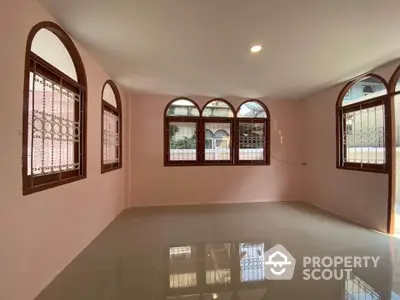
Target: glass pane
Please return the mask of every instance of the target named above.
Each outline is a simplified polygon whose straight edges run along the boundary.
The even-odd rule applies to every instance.
[[[385,164],[385,123],[384,106],[381,105],[373,107],[364,109],[357,111],[344,114],[342,119],[343,137],[343,153],[345,153],[344,162],[360,163]]]
[[[118,116],[111,112],[106,109],[103,113],[103,164],[111,164],[119,162],[119,135],[118,128],[119,120]]]
[[[240,282],[247,282],[262,281],[265,279],[264,268],[264,254],[265,250],[264,247],[264,243],[239,243],[240,267]]]
[[[387,94],[386,86],[378,79],[374,77],[369,77],[358,82],[351,87],[346,94],[343,100],[342,105],[343,106],[349,105],[355,103],[374,98]]]
[[[195,161],[197,158],[197,123],[193,122],[170,122],[169,125],[170,161]]]
[[[109,103],[111,105],[117,108],[117,104],[115,95],[113,90],[109,84],[106,84],[104,87],[103,92],[102,99]]]
[[[223,101],[218,100],[214,100],[207,104],[203,111],[203,116],[206,117],[233,117],[234,115],[228,104],[227,104]]]
[[[264,160],[264,156],[265,136],[265,123],[239,123],[239,160]]]
[[[396,84],[395,91],[397,91],[395,92],[400,91],[400,80],[398,80]]]
[[[170,288],[182,288],[196,286],[197,284],[197,277],[196,268],[197,264],[196,259],[196,250],[197,250],[195,246],[182,246],[180,247],[170,247],[169,252],[169,284]]]
[[[48,30],[43,28],[38,31],[33,39],[31,47],[31,51],[39,56],[50,64],[58,69],[73,79],[77,81],[77,75],[75,67],[71,57],[68,51],[63,44],[55,34]]]
[[[170,104],[167,110],[167,116],[200,116],[199,111],[195,105],[190,101],[188,100],[183,99],[181,100],[177,100]]]
[[[231,245],[228,243],[224,243],[220,244],[206,244],[206,284],[223,284],[230,283],[231,279]]]
[[[28,148],[27,175],[39,176],[80,169],[79,156],[75,159],[75,149],[80,149],[80,120],[75,117],[75,109],[79,110],[80,100],[79,96],[73,92],[39,74],[31,72],[29,84],[30,86],[28,116]]]
[[[250,101],[245,103],[244,103],[240,106],[239,111],[237,116],[239,117],[256,118],[267,118],[267,115],[263,107],[256,101]]]
[[[231,142],[231,123],[218,123],[207,122],[205,125],[205,161],[222,160],[230,160],[231,156],[231,152],[230,148]]]

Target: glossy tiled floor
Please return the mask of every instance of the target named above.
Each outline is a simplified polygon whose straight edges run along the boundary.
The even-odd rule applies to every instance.
[[[267,203],[261,204],[190,207],[176,207],[126,210],[115,220],[38,296],[36,300],[81,300],[136,299],[140,300],[161,299],[179,300],[212,299],[231,300],[292,299],[352,299],[357,300],[400,299],[400,255],[400,241],[351,224],[314,207],[300,203]],[[329,280],[303,280],[303,256],[379,256],[377,267],[355,267],[348,277]],[[280,243],[297,259],[293,279],[288,281],[264,280],[264,251]]]

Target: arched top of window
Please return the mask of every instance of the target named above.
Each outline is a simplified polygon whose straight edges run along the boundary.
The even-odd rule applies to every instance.
[[[243,103],[240,106],[238,110],[237,117],[242,118],[267,118],[269,117],[269,113],[267,107],[261,102],[257,100],[248,100]]]
[[[177,98],[170,102],[166,109],[166,116],[192,116],[196,117],[200,116],[200,112],[199,108],[196,103],[191,100],[192,99],[184,98]]]
[[[30,31],[27,41],[27,49],[31,54],[31,58],[40,63],[41,60],[55,68],[56,70],[61,72],[60,76],[64,74],[70,78],[86,87],[86,76],[80,55],[72,40],[64,30],[57,24],[52,22],[45,21],[37,24]]]
[[[211,130],[207,129],[205,129],[205,137],[208,138],[213,138],[214,136],[213,132]]]
[[[102,95],[102,99],[112,106],[118,109],[120,108],[120,98],[118,89],[115,83],[111,80],[107,80],[104,85],[103,88]]]
[[[61,71],[76,81],[78,81],[77,76],[76,70],[72,59],[68,51],[64,45],[56,35],[52,32],[46,28],[42,28],[37,32],[32,41],[31,51],[47,62]]]
[[[225,100],[221,99],[216,99],[209,101],[204,107],[202,113],[202,117],[227,117],[231,118],[234,117],[234,112],[233,108],[230,103]]]
[[[217,131],[216,131],[214,135],[216,138],[227,137],[230,135],[227,133],[228,132],[222,129],[221,129]]]
[[[339,96],[338,103],[339,106],[345,106],[382,96],[388,94],[388,89],[386,81],[378,75],[370,74],[370,75],[354,80],[347,84],[340,94]]]

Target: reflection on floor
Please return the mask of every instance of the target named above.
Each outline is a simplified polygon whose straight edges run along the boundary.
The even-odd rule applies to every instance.
[[[38,296],[36,300],[101,300],[106,299],[175,300],[207,299],[214,300],[312,299],[381,300],[400,300],[400,241],[359,227],[337,218],[323,211],[302,203],[269,203],[264,204],[228,205],[134,209],[125,211],[115,220]],[[380,256],[377,268],[355,267],[348,277],[337,280],[304,280],[303,275],[303,256],[323,257],[328,256]],[[282,244],[296,259],[296,267],[292,281],[266,280],[264,276],[264,252],[277,244]]]

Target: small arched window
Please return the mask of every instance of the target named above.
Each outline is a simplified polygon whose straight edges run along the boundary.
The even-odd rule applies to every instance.
[[[117,86],[113,81],[109,80],[103,85],[102,96],[102,143],[101,141],[102,149],[102,159],[101,166],[102,173],[121,168],[122,164],[122,147],[121,143],[122,137],[122,123],[121,100]]]
[[[269,111],[263,103],[257,100],[248,100],[240,105],[237,114],[236,136],[237,146],[236,148],[238,161],[239,164],[270,164],[270,124]]]
[[[86,76],[82,61],[75,46],[70,38],[61,27],[51,22],[41,22],[33,27],[28,36],[26,54],[23,113],[23,194],[28,194],[81,179],[86,177]]]
[[[387,84],[384,79],[377,75],[373,74],[354,80],[347,84],[338,97],[336,110],[337,114],[337,130],[338,134],[337,143],[337,167],[346,169],[370,171],[375,172],[387,172],[388,168],[387,145],[386,133],[389,126],[389,120],[387,116],[389,101]]]

